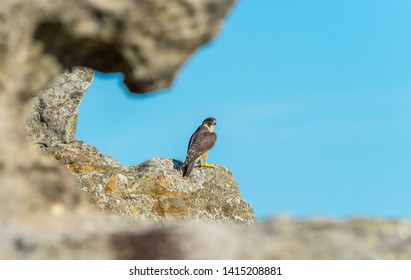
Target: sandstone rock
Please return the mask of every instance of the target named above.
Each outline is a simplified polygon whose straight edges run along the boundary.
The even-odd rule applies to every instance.
[[[74,66],[86,66],[102,72],[122,72],[125,76],[125,83],[132,92],[147,92],[160,89],[169,86],[181,66],[198,47],[212,39],[219,32],[222,19],[234,3],[234,0],[192,0],[174,1],[154,0],[126,1],[98,1],[94,0],[56,1],[43,1],[36,2],[48,2],[48,9],[43,9],[43,15],[36,27],[34,37],[46,53],[52,55],[65,68],[70,68]]]
[[[93,79],[92,69],[84,68],[74,68],[72,72],[66,71],[55,79],[49,86],[34,98],[32,111],[26,121],[25,132],[34,143],[40,144],[44,153],[53,159],[57,160],[79,179],[80,187],[87,195],[88,199],[92,204],[109,213],[114,213],[132,217],[138,220],[144,220],[159,223],[172,218],[202,220],[212,222],[251,223],[255,222],[255,214],[250,205],[242,198],[237,184],[230,171],[220,165],[211,169],[203,168],[195,170],[188,180],[183,179],[178,169],[182,162],[170,159],[151,159],[137,166],[125,167],[107,155],[103,155],[95,148],[82,142],[74,140],[77,123],[78,107],[83,96]]]
[[[24,137],[21,128],[29,110],[28,101],[63,70],[74,66],[88,66],[103,72],[124,72],[126,83],[132,91],[146,92],[168,86],[180,67],[199,46],[212,38],[219,30],[223,18],[235,0],[116,1],[75,0],[71,1],[57,0],[3,0],[0,6],[0,218],[0,222],[16,222],[21,221],[35,223],[35,217],[55,213],[71,215],[74,211],[87,208],[87,203],[82,202],[76,180],[58,164],[42,157]],[[71,111],[63,112],[63,116],[50,115],[48,106],[37,118],[45,120],[56,118],[63,122],[42,132],[44,135],[34,135],[32,130],[27,132],[31,137],[35,136],[44,146],[70,142],[74,134],[73,118],[63,119],[69,115]],[[43,98],[39,98],[37,106],[42,106],[40,100],[47,100],[47,94],[43,91]],[[78,89],[91,81],[77,84]],[[77,75],[75,71],[67,75]],[[52,91],[52,87],[45,90]]]
[[[126,167],[121,165],[110,157],[102,154],[95,148],[80,141],[75,141],[68,144],[62,144],[50,147],[46,147],[42,150],[51,157],[57,160],[79,178],[81,188],[92,204],[107,212],[130,216],[136,219],[160,223],[168,219],[187,219],[202,220],[212,222],[225,222],[243,224],[249,224],[255,222],[255,215],[253,209],[242,197],[235,179],[229,170],[219,165],[212,169],[208,168],[196,168],[188,180],[183,179],[178,169],[182,163],[176,160],[154,158],[136,166]]]
[[[112,165],[105,161],[103,155],[89,154],[85,151],[92,147],[77,141],[70,144],[44,149],[51,155],[56,158],[80,179],[81,188],[86,194],[91,203],[110,213],[115,213],[141,220],[161,223],[168,219],[190,219],[214,222],[223,222],[243,224],[249,224],[255,222],[255,215],[253,209],[242,197],[235,179],[229,170],[219,165],[212,169],[208,168],[196,168],[188,180],[183,179],[178,169],[182,162],[170,159],[151,159],[139,165],[127,167]]]
[[[32,108],[25,124],[25,133],[31,139],[33,143],[40,144],[47,146],[51,146],[63,143],[69,143],[74,141],[76,132],[78,116],[78,107],[83,96],[93,80],[94,75],[92,70],[87,68],[74,68],[72,72],[67,70],[62,74],[58,76],[55,80],[37,95],[35,97],[32,103]]]

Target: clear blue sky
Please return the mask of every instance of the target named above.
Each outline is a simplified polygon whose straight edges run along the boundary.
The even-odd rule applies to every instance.
[[[302,1],[244,0],[239,2],[228,17],[218,38],[199,50],[184,66],[170,89],[146,96],[131,96],[122,84],[120,75],[96,75],[95,81],[86,95],[80,108],[77,138],[86,141],[126,165],[136,165],[154,156],[184,160],[188,139],[204,118],[211,116],[217,119],[218,142],[209,155],[209,162],[226,165],[234,174],[244,197],[254,208],[259,219],[278,214],[288,214],[295,217],[324,216],[335,218],[348,218],[356,216],[367,216],[383,218],[411,218],[411,0],[352,0],[338,1],[320,0]]]

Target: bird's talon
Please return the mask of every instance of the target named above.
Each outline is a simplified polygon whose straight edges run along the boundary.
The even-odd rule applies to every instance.
[[[202,164],[199,166],[203,167],[214,168],[215,166],[216,165],[212,164],[204,163],[206,164]]]

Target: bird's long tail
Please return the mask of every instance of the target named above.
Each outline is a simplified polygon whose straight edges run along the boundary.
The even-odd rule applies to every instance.
[[[183,179],[187,179],[191,173],[193,169],[194,165],[194,163],[190,163],[184,162],[182,166],[182,175]]]

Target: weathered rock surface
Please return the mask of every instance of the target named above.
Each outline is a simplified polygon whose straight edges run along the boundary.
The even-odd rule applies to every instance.
[[[51,161],[42,156],[26,141],[21,128],[28,112],[28,101],[66,68],[73,66],[87,66],[105,72],[123,72],[130,90],[145,92],[161,88],[169,84],[179,67],[197,47],[208,40],[217,32],[222,19],[234,0],[144,0],[140,1],[78,0],[2,0],[0,7],[0,238],[0,259],[7,259],[181,259],[199,258],[260,259],[411,259],[411,222],[399,221],[355,220],[344,222],[321,220],[296,221],[287,219],[275,219],[251,226],[186,222],[168,222],[164,227],[156,227],[110,216],[89,208],[80,191],[78,182],[61,164],[79,176],[102,173],[123,168],[108,156],[101,155],[101,160],[78,159],[76,153],[67,153],[58,159],[61,163]],[[73,140],[73,129],[60,129],[76,120],[64,112],[69,119],[49,128],[50,139],[44,135],[28,132],[30,137],[36,137],[48,153],[56,155],[66,149],[86,145]],[[43,110],[43,120],[62,119]],[[82,147],[97,156],[98,151],[89,146]],[[96,201],[103,197],[104,192],[95,194]],[[160,164],[170,165],[170,161],[158,160]],[[197,174],[200,178],[203,171],[199,170]]]
[[[1,63],[10,63],[8,70],[18,71],[15,75],[28,78],[22,82],[21,89],[31,94],[41,89],[47,81],[63,69],[79,66],[86,66],[102,72],[122,72],[125,76],[125,83],[132,92],[148,92],[169,86],[180,67],[198,47],[210,40],[219,32],[222,20],[236,0],[144,0],[134,1],[130,0],[118,1],[74,0],[70,1],[60,0],[3,0],[0,12],[1,27],[0,34],[0,49],[3,54],[0,58]]]
[[[87,195],[88,200],[94,205],[106,212],[130,216],[136,219],[160,223],[173,218],[203,220],[211,222],[253,223],[255,219],[254,211],[248,203],[242,198],[237,184],[231,172],[222,166],[217,166],[211,169],[207,168],[196,168],[188,180],[183,180],[179,169],[181,162],[170,159],[151,159],[139,165],[128,167],[123,166],[107,155],[103,155],[95,148],[82,142],[74,140],[77,123],[78,107],[83,96],[93,79],[92,69],[84,68],[74,68],[72,72],[66,71],[60,75],[38,95],[34,98],[32,111],[26,121],[25,132],[34,143],[40,144],[44,153],[53,159],[57,160],[79,179],[81,188]]]
[[[75,138],[78,118],[78,107],[82,98],[91,84],[93,80],[94,75],[92,70],[87,68],[74,68],[71,72],[67,70],[60,75],[34,98],[31,110],[25,124],[25,134],[31,139],[33,143],[40,144],[44,146],[53,146],[59,144],[72,142]]]
[[[183,179],[178,169],[182,163],[178,160],[154,158],[136,166],[126,167],[122,166],[106,155],[102,155],[93,147],[79,141],[75,141],[69,144],[63,144],[43,149],[49,156],[58,160],[75,175],[79,178],[81,188],[91,203],[106,212],[119,214],[125,216],[130,216],[137,220],[141,220],[161,223],[168,219],[190,219],[214,222],[224,222],[242,224],[249,224],[255,222],[255,215],[253,209],[242,197],[235,179],[229,170],[222,166],[218,165],[214,168],[196,168],[188,180]]]
[[[75,66],[88,66],[103,72],[124,72],[126,85],[134,92],[147,92],[168,86],[180,67],[200,45],[206,42],[218,33],[222,20],[235,0],[207,0],[137,1],[51,0],[3,0],[0,6],[0,216],[0,222],[34,221],[38,215],[53,215],[57,213],[70,215],[78,209],[87,209],[87,204],[81,199],[77,181],[58,164],[42,157],[34,147],[28,143],[21,130],[29,110],[28,101],[64,70]],[[70,142],[74,134],[74,127],[65,130],[65,135],[60,134],[62,126],[69,126],[76,120],[70,117],[70,111],[62,112],[61,116],[50,115],[47,109],[37,116],[41,120],[60,119],[58,126],[47,128],[45,135],[34,135],[44,145]],[[69,96],[60,95],[62,103],[64,98],[74,98],[77,91],[72,91]],[[88,82],[77,84],[79,89],[87,86]],[[29,136],[33,136],[33,131],[28,131]],[[75,71],[69,75],[77,75]],[[41,107],[44,103],[35,105]]]

